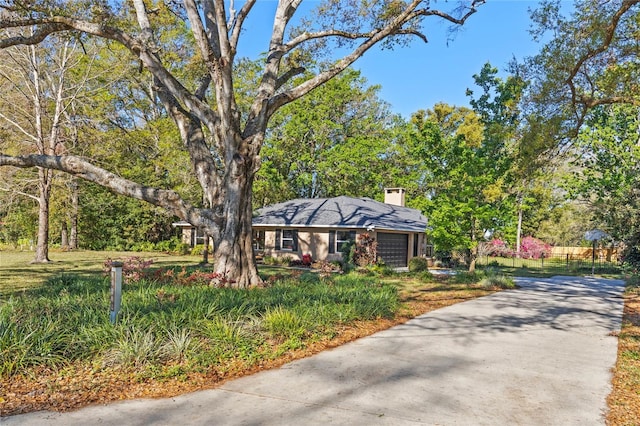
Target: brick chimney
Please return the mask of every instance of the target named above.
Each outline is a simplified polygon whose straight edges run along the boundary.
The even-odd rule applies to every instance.
[[[406,190],[403,188],[385,188],[385,196],[384,203],[404,207],[405,205],[405,194]]]

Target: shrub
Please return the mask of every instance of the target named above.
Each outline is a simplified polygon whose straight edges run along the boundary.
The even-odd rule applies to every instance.
[[[634,275],[636,274],[629,276],[626,280],[626,291],[631,292],[637,291],[640,287],[640,275]]]
[[[637,273],[640,268],[640,235],[634,235],[625,241],[625,244],[621,254],[621,261],[627,269],[631,270],[633,273]]]
[[[435,264],[439,267],[452,267],[453,265],[453,256],[451,251],[436,251],[435,254],[436,262]]]
[[[312,263],[313,263],[312,258],[310,254],[303,254],[302,259],[300,260],[292,260],[289,262],[289,266],[302,267],[311,267]]]
[[[184,266],[178,273],[175,269],[159,269],[146,276],[157,283],[170,284],[181,286],[207,285],[217,287],[223,287],[230,283],[229,282],[228,278],[223,274],[217,272],[198,270],[188,271]]]
[[[190,254],[194,256],[200,256],[203,254],[204,250],[204,244],[197,244],[199,245],[195,245],[190,251]]]
[[[410,259],[408,264],[408,268],[410,272],[420,272],[427,271],[428,269],[428,262],[426,258],[420,257],[414,257]]]
[[[362,267],[374,265],[377,263],[377,241],[367,233],[364,233],[359,236],[354,249],[353,258],[353,262],[358,266]]]
[[[367,269],[368,269],[375,275],[381,277],[385,277],[390,276],[395,274],[395,272],[392,268],[381,262],[378,263],[368,267]]]
[[[512,257],[514,251],[510,249],[505,241],[496,238],[492,240],[492,241],[488,243],[487,252],[487,256],[504,257]]]
[[[516,288],[516,284],[512,278],[507,276],[492,269],[487,269],[484,274],[485,275],[480,282],[480,286],[481,285],[486,288],[490,288],[511,289]]]
[[[174,253],[181,255],[185,255],[189,253],[191,248],[188,244],[184,243],[179,243],[173,250]]]
[[[356,250],[356,241],[349,240],[343,244],[341,249],[342,259],[344,265],[355,265],[355,261],[354,258]]]
[[[272,266],[277,265],[277,260],[276,258],[272,256],[267,255],[263,257],[263,263],[266,265]]]
[[[140,242],[136,243],[131,247],[131,251],[140,252],[150,252],[156,250],[156,247],[154,243],[145,241]]]
[[[148,269],[153,263],[153,259],[148,259],[146,260],[138,256],[132,256],[119,261],[123,264],[122,269],[123,278],[129,282],[136,282],[148,276]],[[113,264],[116,260],[109,259],[104,262],[103,271],[106,275],[110,274]]]
[[[326,260],[321,260],[323,261],[316,262],[312,264],[312,268],[317,269],[319,275],[322,280],[326,279],[330,277],[335,273],[341,274],[344,272],[340,263],[336,262],[330,262]]]

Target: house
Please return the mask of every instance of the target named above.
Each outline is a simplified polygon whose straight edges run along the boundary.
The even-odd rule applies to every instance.
[[[431,247],[427,243],[425,232],[428,220],[417,210],[405,206],[405,190],[401,188],[387,188],[385,192],[385,203],[379,202],[369,198],[355,198],[343,196],[321,199],[297,199],[276,204],[259,209],[253,219],[254,247],[256,251],[272,257],[288,256],[294,259],[301,259],[303,254],[310,254],[314,260],[342,260],[341,247],[349,241],[355,241],[360,234],[367,233],[378,242],[378,254],[388,266],[405,268],[412,257],[431,255]]]
[[[205,237],[203,230],[195,227],[188,222],[184,221],[180,221],[178,222],[172,223],[172,227],[177,228],[181,230],[181,242],[188,245],[193,248],[198,245],[204,245]],[[209,238],[209,243],[210,247],[213,247],[213,242],[212,238]]]
[[[263,255],[275,257],[287,256],[293,259],[301,259],[303,254],[310,254],[314,260],[342,260],[341,250],[344,244],[357,240],[358,235],[367,233],[378,242],[378,256],[382,258],[387,265],[394,267],[406,267],[411,257],[422,256],[431,257],[433,248],[428,242],[425,233],[427,226],[427,219],[417,210],[405,206],[405,190],[401,188],[387,188],[385,192],[385,203],[366,198],[356,198],[343,196],[323,199],[297,199],[276,204],[259,209],[253,219],[253,231],[254,251]],[[205,243],[202,231],[183,221],[172,224],[182,230],[182,241],[192,246]]]

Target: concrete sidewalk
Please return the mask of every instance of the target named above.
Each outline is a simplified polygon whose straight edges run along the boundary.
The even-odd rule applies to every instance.
[[[551,279],[517,279],[521,288],[450,306],[421,316],[404,324],[309,358],[293,362],[282,367],[229,382],[218,388],[162,400],[138,400],[91,407],[68,413],[39,412],[0,419],[4,425],[325,425],[603,425],[612,369],[616,360],[617,339],[609,334],[621,327],[623,282],[581,277],[556,277]]]

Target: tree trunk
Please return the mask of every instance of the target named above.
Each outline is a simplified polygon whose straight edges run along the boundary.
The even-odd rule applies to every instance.
[[[49,223],[49,206],[51,185],[50,180],[52,172],[51,170],[41,168],[38,170],[39,176],[39,182],[40,192],[39,197],[38,230],[35,257],[32,263],[43,263],[50,262],[48,255]]]
[[[470,253],[469,262],[469,267],[468,272],[470,273],[474,273],[476,268],[476,263],[478,255],[478,246],[476,245],[475,247],[471,249]]]
[[[204,234],[204,241],[203,254],[202,252],[203,257],[202,264],[206,266],[209,262],[209,241],[210,237],[207,231],[205,231]]]
[[[522,207],[520,204],[518,211],[517,233],[516,236],[516,258],[520,258],[521,235],[522,229],[523,212]]]
[[[71,188],[71,199],[70,224],[71,225],[70,234],[69,249],[73,250],[78,249],[78,223],[79,201],[79,193],[78,184],[73,177]]]
[[[66,220],[63,220],[61,226],[61,247],[64,251],[69,249],[68,228]]]
[[[476,219],[472,217],[471,222],[471,235],[470,233],[471,241],[471,248],[469,251],[469,264],[468,273],[475,273],[476,262],[478,254],[478,246],[476,236],[476,230],[477,228],[476,223]]]
[[[215,264],[214,271],[219,274],[218,278],[212,281],[212,285],[221,286],[228,286],[238,288],[246,288],[262,284],[262,280],[259,275],[253,251],[252,228],[251,177],[241,176],[231,186],[227,194],[233,194],[226,197],[227,208],[226,225],[222,230],[219,241],[215,241],[214,254]]]

